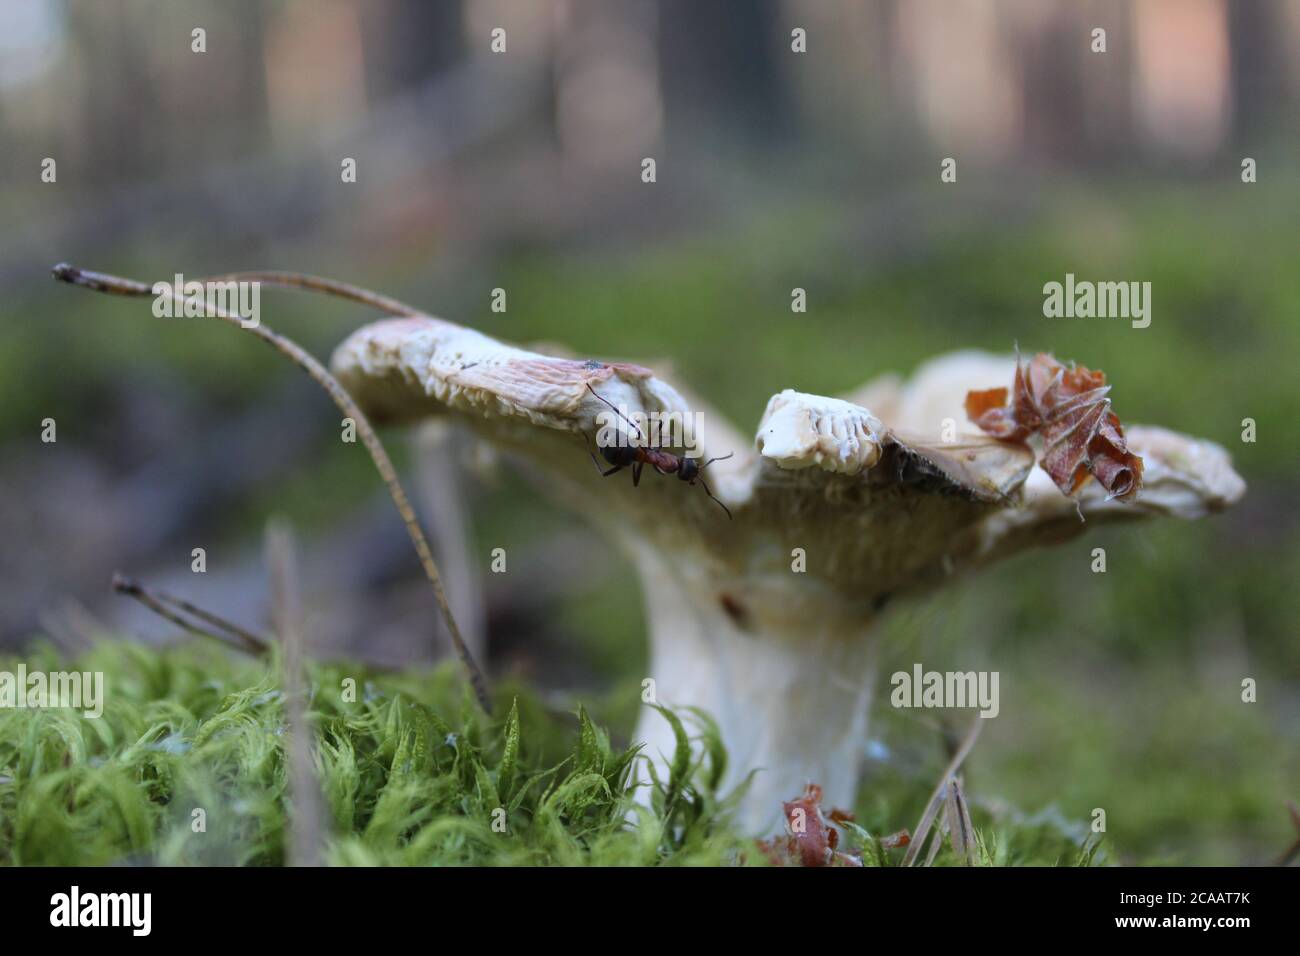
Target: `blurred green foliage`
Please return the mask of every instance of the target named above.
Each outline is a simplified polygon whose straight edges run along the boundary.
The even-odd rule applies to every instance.
[[[449,314],[412,261],[383,275],[341,273],[513,341],[558,340],[588,355],[671,361],[676,373],[748,432],[771,394],[785,386],[832,394],[954,348],[1045,350],[1108,372],[1116,410],[1126,422],[1149,422],[1218,440],[1249,483],[1246,501],[1227,515],[1200,522],[1105,528],[1050,552],[1022,556],[944,593],[900,608],[888,622],[884,673],[920,660],[935,669],[989,668],[1002,672],[1003,714],[987,728],[970,764],[967,789],[985,823],[1009,833],[1003,846],[1042,826],[1064,859],[1098,807],[1106,809],[1113,860],[1136,863],[1250,863],[1271,860],[1292,840],[1286,799],[1300,799],[1300,527],[1296,526],[1295,426],[1300,410],[1300,270],[1294,208],[1268,198],[1277,192],[1229,184],[1072,183],[992,229],[978,199],[950,200],[937,182],[882,242],[867,199],[861,228],[847,222],[843,205],[768,206],[689,240],[595,253],[519,249],[497,265],[492,284],[509,289],[510,312]],[[293,374],[268,350],[217,327],[157,322],[138,303],[111,302],[52,287],[4,306],[23,318],[0,325],[0,433],[9,438],[44,416],[93,408],[126,376],[177,376],[209,407],[255,408],[280,377]],[[859,820],[875,833],[912,824],[944,762],[939,727],[878,706]],[[565,607],[559,627],[572,636],[568,651],[590,663],[602,687],[620,689],[645,671],[644,629],[635,608],[635,582],[626,564],[598,594]],[[252,531],[270,509],[285,511],[303,527],[326,525],[347,504],[362,501],[376,486],[355,448],[342,449],[324,430],[317,460],[228,520]],[[1123,321],[1042,317],[1042,285],[1072,272],[1081,278],[1151,281],[1153,323],[1134,331]],[[476,510],[478,540],[491,548],[542,541],[565,521],[525,483],[483,490]],[[357,322],[356,312],[280,295],[263,302],[265,321],[323,355]],[[603,710],[615,739],[627,740],[635,716],[634,694]],[[146,276],[151,256],[88,265]],[[1093,546],[1108,549],[1108,573],[1085,574]],[[790,288],[809,289],[809,313],[790,312]],[[1240,681],[1252,676],[1259,684],[1259,703],[1243,704]],[[1255,418],[1260,440],[1240,442],[1241,419]],[[1041,847],[1025,849],[1021,858],[1043,859]]]

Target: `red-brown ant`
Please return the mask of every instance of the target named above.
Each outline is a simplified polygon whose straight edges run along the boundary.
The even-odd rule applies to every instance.
[[[720,506],[730,519],[734,518],[726,505],[714,496],[700,473],[713,462],[730,458],[734,453],[713,458],[701,464],[698,458],[684,457],[657,449],[618,443],[600,446],[601,455],[612,467],[600,472],[600,465],[593,453],[592,459],[602,477],[607,477],[631,466],[634,487],[638,486],[643,468],[647,463],[662,475],[676,474],[679,479],[692,486],[698,483],[710,498]],[[638,438],[644,438],[639,428],[610,402],[601,396],[588,384],[587,388],[595,397],[610,408],[634,429]]]

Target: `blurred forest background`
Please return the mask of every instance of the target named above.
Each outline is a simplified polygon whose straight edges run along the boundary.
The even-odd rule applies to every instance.
[[[268,349],[213,323],[154,320],[146,303],[96,297],[51,282],[48,267],[61,260],[148,280],[257,268],[308,271],[366,285],[512,342],[556,341],[582,354],[668,362],[747,432],[772,394],[787,386],[832,395],[953,348],[1050,350],[1110,373],[1119,415],[1211,438],[1230,448],[1249,494],[1232,513],[1191,525],[1166,521],[1096,532],[1054,551],[1021,557],[891,617],[883,668],[999,669],[1003,706],[969,763],[968,792],[983,811],[1085,834],[1092,807],[1107,808],[1112,860],[1239,864],[1275,860],[1295,837],[1284,802],[1300,798],[1300,554],[1295,447],[1300,408],[1300,2],[1200,0],[758,0],[749,4],[535,0],[110,3],[0,2],[0,536],[0,649],[46,637],[71,652],[106,633],[174,640],[174,630],[108,590],[118,569],[254,628],[266,625],[267,589],[259,539],[268,514],[287,514],[302,537],[314,653],[394,664],[432,659],[434,610],[403,529],[360,447],[339,443],[337,411],[312,383]],[[386,435],[411,481],[436,537],[460,616],[497,675],[512,674],[561,701],[585,699],[618,735],[630,733],[646,659],[640,597],[630,567],[533,483],[460,434]],[[944,759],[941,723],[882,706],[873,721],[863,809],[890,804],[894,828],[912,823]],[[1065,276],[1152,282],[1153,324],[1043,318],[1041,286]],[[263,289],[262,320],[323,357],[371,313],[327,300]],[[510,574],[485,574],[494,547],[508,550]],[[1107,547],[1108,573],[1087,571],[1094,546]],[[1259,681],[1259,704],[1240,703],[1240,680]],[[790,312],[793,287],[807,289],[808,313]],[[957,183],[940,183],[942,158],[957,159]],[[190,573],[192,548],[207,549],[207,573]],[[1258,162],[1258,183],[1241,182],[1242,158]],[[507,313],[489,310],[494,287],[508,291]],[[645,156],[657,159],[657,183],[640,182]],[[356,159],[357,183],[341,183],[342,158]],[[1240,441],[1244,417],[1258,422],[1258,442]],[[41,443],[44,418],[57,420],[57,444]],[[507,53],[489,51],[495,27],[506,29]],[[794,28],[807,30],[807,53],[790,51]],[[40,181],[45,157],[57,160],[57,183]],[[1106,29],[1106,53],[1090,52],[1095,27]],[[206,53],[191,52],[193,28],[206,30]]]

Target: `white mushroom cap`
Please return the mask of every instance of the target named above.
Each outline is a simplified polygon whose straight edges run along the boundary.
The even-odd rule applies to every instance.
[[[517,348],[451,323],[428,317],[380,321],[355,332],[336,352],[332,363],[339,378],[373,418],[405,422],[449,410],[461,413],[491,438],[534,459],[617,512],[621,521],[641,522],[648,534],[691,537],[718,562],[748,575],[759,569],[757,538],[779,540],[810,553],[809,573],[868,603],[958,567],[1037,542],[1060,538],[1066,518],[1124,519],[1156,513],[1191,518],[1223,509],[1245,491],[1224,450],[1213,444],[1151,427],[1130,427],[1130,445],[1147,460],[1146,484],[1136,503],[1109,501],[1094,482],[1084,487],[1077,504],[1059,493],[1025,448],[979,435],[964,417],[965,392],[1010,381],[1015,359],[969,350],[928,361],[906,384],[889,377],[858,391],[876,407],[786,389],[770,399],[751,448],[741,447],[733,429],[708,408],[699,408],[699,458],[735,454],[705,471],[712,491],[735,513],[735,526],[698,490],[655,476],[635,488],[621,477],[600,482],[588,459],[597,430],[611,413],[591,391],[628,413],[692,413],[681,392],[641,365],[557,358]],[[783,548],[772,570],[788,564],[789,548]],[[958,440],[940,440],[947,419]]]
[[[885,426],[866,409],[842,400],[806,394],[787,389],[770,399],[755,440],[756,450],[779,467],[791,470],[812,467],[853,476],[878,463],[888,436]]]

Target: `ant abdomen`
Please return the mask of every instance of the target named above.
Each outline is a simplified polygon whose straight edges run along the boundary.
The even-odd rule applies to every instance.
[[[602,456],[610,465],[626,467],[634,463],[637,458],[637,450],[634,446],[627,444],[603,445],[600,450]]]

